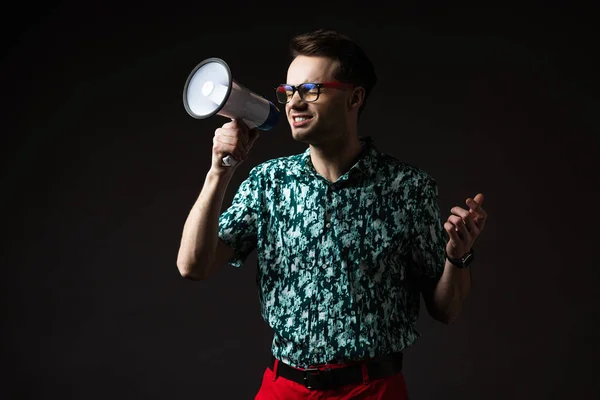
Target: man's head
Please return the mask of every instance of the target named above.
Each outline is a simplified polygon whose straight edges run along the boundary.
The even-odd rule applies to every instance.
[[[286,84],[296,86],[286,106],[286,113],[295,139],[307,143],[314,144],[332,139],[337,135],[346,135],[350,132],[355,132],[358,119],[365,107],[367,98],[376,82],[376,77],[373,66],[362,50],[349,38],[334,31],[323,29],[295,36],[290,43],[291,55],[293,59],[288,70]],[[297,88],[304,83],[324,84],[315,87],[307,85]],[[306,121],[295,121],[294,116],[307,117]],[[285,98],[283,93],[278,94]]]

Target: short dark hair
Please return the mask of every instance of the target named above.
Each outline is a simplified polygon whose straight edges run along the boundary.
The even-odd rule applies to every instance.
[[[293,59],[300,55],[309,56],[322,56],[330,58],[339,62],[339,67],[334,77],[338,81],[352,84],[363,87],[365,91],[364,101],[359,110],[359,117],[365,107],[367,99],[376,83],[377,79],[373,65],[361,48],[351,39],[347,36],[330,29],[320,29],[297,35],[290,40],[290,51]]]

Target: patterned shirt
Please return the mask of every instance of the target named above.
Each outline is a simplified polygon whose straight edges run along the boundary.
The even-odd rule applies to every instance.
[[[287,364],[302,368],[328,363],[332,364],[374,357],[402,350],[416,341],[419,335],[415,325],[419,312],[420,296],[418,281],[425,279],[439,280],[444,269],[446,237],[441,222],[436,181],[423,170],[380,152],[370,138],[360,138],[364,149],[353,167],[333,183],[318,174],[311,163],[310,148],[301,154],[271,160],[254,167],[239,188],[230,207],[220,215],[218,236],[234,250],[234,256],[228,263],[239,268],[253,250],[257,250],[258,269],[256,279],[262,317],[274,330],[272,354]]]

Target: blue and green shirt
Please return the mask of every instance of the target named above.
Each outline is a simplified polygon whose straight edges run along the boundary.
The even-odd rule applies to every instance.
[[[310,148],[301,154],[270,160],[253,168],[238,190],[230,207],[220,215],[218,236],[235,251],[230,264],[239,268],[255,248],[258,262],[257,285],[262,316],[275,332],[271,350],[275,357],[290,365],[303,368],[328,363],[339,363],[373,357],[402,350],[417,340],[419,334],[415,327],[419,312],[420,294],[418,282],[424,279],[437,280],[442,276],[445,260],[446,237],[441,222],[436,181],[423,170],[380,152],[369,137],[361,138],[363,150],[356,164],[346,173],[333,183],[318,174],[311,163]]]

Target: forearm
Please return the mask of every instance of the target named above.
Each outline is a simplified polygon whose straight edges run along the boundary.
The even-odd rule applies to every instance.
[[[185,222],[180,246],[177,259],[177,266],[182,276],[192,278],[201,278],[206,276],[213,261],[218,241],[218,221],[225,193],[231,178],[232,173],[222,174],[216,173],[211,170],[207,175],[202,189]]]
[[[433,291],[433,306],[437,319],[446,323],[451,323],[457,318],[461,311],[465,300],[471,289],[471,272],[470,268],[458,268],[446,260],[443,274]]]

